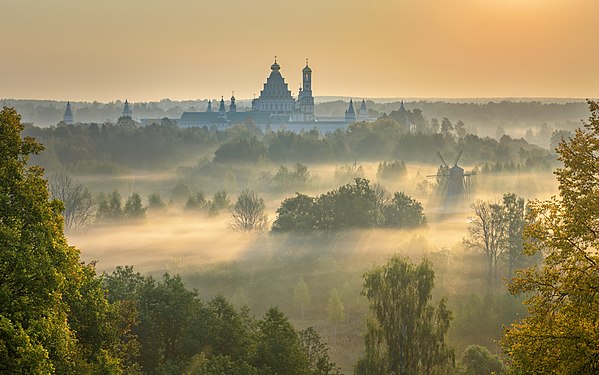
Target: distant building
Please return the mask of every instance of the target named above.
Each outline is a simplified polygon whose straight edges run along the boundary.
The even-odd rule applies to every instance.
[[[308,65],[308,60],[306,60],[306,65],[302,71],[302,87],[299,88],[298,94],[298,98],[294,112],[290,120],[292,121],[305,122],[311,122],[315,120],[314,111],[314,98],[312,94],[311,78],[312,72],[311,68]]]
[[[220,128],[224,128],[229,126],[231,122],[228,120],[224,100],[224,99],[221,95],[221,99],[218,112],[216,125]]]
[[[295,107],[295,100],[292,96],[287,84],[282,76],[280,72],[280,66],[277,62],[275,56],[275,60],[271,67],[271,72],[264,86],[263,90],[261,90],[259,98],[252,100],[252,110],[260,112],[281,113],[286,113],[291,114]]]
[[[345,112],[345,121],[349,123],[357,121],[356,120],[356,114],[353,105],[353,101],[351,98],[350,100],[348,109]]]
[[[67,124],[72,124],[74,123],[74,119],[70,104],[70,102],[67,102],[66,108],[63,117],[63,122]]]
[[[128,102],[126,99],[124,106],[124,108],[122,112],[121,117],[126,117],[133,118],[133,113],[129,106]]]
[[[358,120],[361,121],[366,121],[369,119],[368,112],[365,101],[363,99],[358,113]]]
[[[233,91],[230,101],[229,112],[232,113],[238,112],[237,111],[236,100]]]
[[[258,98],[253,99],[251,111],[238,111],[234,94],[231,97],[228,111],[226,111],[224,99],[221,97],[219,112],[213,112],[210,99],[206,111],[202,112],[184,112],[180,119],[175,120],[180,127],[189,127],[206,126],[212,128],[223,129],[229,127],[233,124],[239,124],[250,121],[256,124],[260,129],[264,130],[268,127],[273,130],[284,129],[295,131],[309,130],[316,128],[325,133],[339,129],[345,129],[349,123],[357,121],[357,117],[353,107],[353,100],[350,104],[351,112],[346,112],[345,117],[338,118],[328,117],[316,117],[314,113],[314,98],[312,90],[312,69],[308,66],[308,59],[305,66],[302,70],[302,84],[299,89],[297,99],[293,97],[285,80],[281,73],[281,67],[276,59],[270,67],[271,71]],[[361,120],[367,120],[366,104],[364,100],[360,109]],[[153,119],[144,119],[141,123],[150,123]]]

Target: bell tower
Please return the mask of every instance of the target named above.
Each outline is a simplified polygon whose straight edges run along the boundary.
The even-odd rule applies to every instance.
[[[311,81],[312,70],[311,69],[308,65],[308,59],[306,59],[306,65],[302,71],[303,77],[303,93],[307,95],[312,96]]]
[[[310,122],[314,120],[314,98],[312,94],[311,80],[312,76],[312,71],[308,64],[308,59],[306,59],[306,65],[302,71],[302,89],[299,94],[298,100],[300,105],[300,111],[302,120],[306,122]]]

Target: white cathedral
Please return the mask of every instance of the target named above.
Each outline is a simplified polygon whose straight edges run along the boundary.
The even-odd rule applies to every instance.
[[[252,101],[252,111],[267,112],[278,114],[290,114],[289,121],[306,122],[314,121],[314,97],[312,96],[311,81],[312,70],[308,65],[308,60],[302,71],[302,87],[300,87],[297,100],[293,98],[287,84],[282,76],[280,72],[280,66],[276,61],[276,56],[275,61],[271,66],[271,73],[267,79],[263,89],[260,93],[260,97]]]
[[[271,67],[271,71],[258,98],[253,99],[251,111],[239,112],[236,106],[234,94],[231,98],[228,112],[223,98],[221,98],[218,112],[212,110],[210,100],[206,112],[184,112],[181,118],[177,120],[178,125],[183,127],[200,126],[209,126],[221,129],[249,120],[254,121],[259,128],[264,129],[269,126],[272,130],[283,128],[295,131],[308,130],[316,127],[324,132],[333,131],[339,128],[346,128],[350,123],[358,121],[370,121],[364,99],[357,114],[354,109],[352,99],[343,118],[321,117],[317,118],[314,113],[314,99],[312,91],[312,71],[306,59],[306,65],[302,70],[302,85],[299,89],[297,100],[292,94],[281,73],[281,66],[275,60]]]

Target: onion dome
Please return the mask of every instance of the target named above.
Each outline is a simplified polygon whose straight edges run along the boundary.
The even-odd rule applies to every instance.
[[[306,59],[306,65],[303,69],[302,72],[305,73],[311,73],[312,71],[310,67],[308,65],[308,59]]]
[[[271,66],[271,69],[274,71],[278,71],[280,70],[280,66],[277,62],[276,59],[276,55],[275,58],[274,62]]]

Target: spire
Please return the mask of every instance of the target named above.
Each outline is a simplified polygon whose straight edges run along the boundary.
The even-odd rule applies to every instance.
[[[403,99],[400,104],[400,109],[398,110],[402,111],[405,111],[404,103]]]
[[[226,120],[227,118],[226,111],[225,107],[224,98],[222,95],[219,107],[218,118],[222,120]]]
[[[353,99],[350,99],[349,106],[345,113],[345,121],[348,122],[355,122],[356,120],[356,116],[353,105]]]
[[[368,118],[368,111],[367,109],[365,100],[363,98],[358,114],[358,120],[362,121],[366,121]]]
[[[206,112],[212,112],[212,106],[211,104],[212,100],[210,99],[208,99],[208,103],[207,107]]]
[[[70,102],[71,101],[67,102],[66,108],[63,117],[63,121],[67,124],[71,124],[74,122],[73,117],[73,115],[71,109]]]
[[[229,112],[236,112],[236,100],[234,95],[234,91],[232,91],[232,95],[230,101],[230,103]]]
[[[127,98],[124,105],[124,107],[123,111],[121,115],[123,117],[132,117],[133,115],[132,111],[129,106]]]

